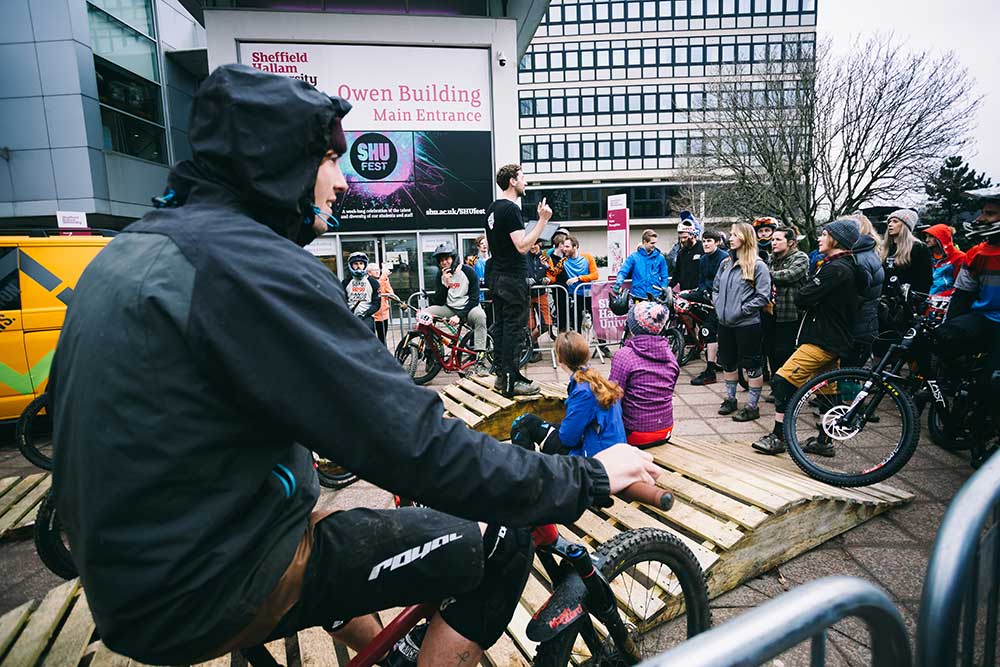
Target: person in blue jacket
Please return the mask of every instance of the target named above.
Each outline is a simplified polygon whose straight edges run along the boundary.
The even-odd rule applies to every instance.
[[[559,334],[554,345],[557,361],[571,376],[568,386],[565,417],[559,425],[553,425],[532,414],[521,415],[511,426],[511,442],[530,449],[538,447],[544,452],[590,457],[618,443],[627,441],[620,402],[624,392],[618,384],[607,379],[598,371],[587,366],[591,358],[591,350],[585,338],[579,333],[571,331]]]
[[[658,235],[654,230],[648,229],[643,232],[641,246],[626,259],[617,275],[614,291],[618,292],[626,279],[632,278],[630,293],[635,300],[645,300],[659,295],[660,290],[655,288],[667,288],[669,277],[667,263],[665,257],[657,247]]]

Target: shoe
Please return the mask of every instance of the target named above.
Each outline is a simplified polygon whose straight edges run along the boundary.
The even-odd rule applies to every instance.
[[[822,439],[818,436],[811,436],[802,444],[802,452],[825,457],[835,457],[835,452],[834,447],[830,441]]]
[[[690,384],[700,386],[716,383],[718,381],[715,373],[707,368],[695,377],[691,379]]]
[[[760,418],[759,408],[757,407],[744,406],[738,413],[732,416],[733,421],[739,422],[743,422],[756,420]]]
[[[515,381],[512,389],[509,394],[504,394],[506,397],[511,398],[517,396],[530,396],[540,393],[540,387],[536,384],[532,382]]]
[[[473,374],[478,377],[486,377],[490,375],[490,365],[485,352],[479,352],[477,355],[477,359],[471,370]]]
[[[542,360],[542,356],[541,352],[536,350],[532,354],[529,360],[529,363],[534,363],[538,362]]]
[[[493,390],[498,393],[504,393],[505,389],[504,383],[505,384],[503,376],[498,375],[495,381],[493,386]]]
[[[718,411],[718,414],[723,415],[727,415],[731,414],[737,410],[737,398],[726,398],[722,403]]]
[[[751,445],[756,451],[770,455],[774,455],[782,453],[786,450],[786,446],[784,440],[772,432],[765,435]]]

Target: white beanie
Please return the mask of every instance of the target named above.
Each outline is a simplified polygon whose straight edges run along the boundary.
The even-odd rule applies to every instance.
[[[905,224],[911,232],[913,232],[919,219],[917,212],[911,209],[899,209],[890,214],[887,219],[896,218]]]

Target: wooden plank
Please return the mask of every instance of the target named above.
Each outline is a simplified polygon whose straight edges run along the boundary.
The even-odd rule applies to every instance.
[[[492,385],[487,387],[468,379],[458,380],[458,386],[471,394],[474,394],[488,403],[491,403],[499,408],[508,408],[515,403],[505,396],[494,391]]]
[[[39,481],[12,506],[8,507],[7,512],[0,517],[0,537],[21,520],[30,510],[38,505],[51,486],[51,475],[45,474]]]
[[[481,400],[474,395],[461,389],[459,386],[451,385],[442,388],[441,392],[448,396],[467,409],[482,416],[485,420],[500,411],[499,407],[485,402]]]
[[[4,655],[9,647],[13,644],[15,639],[27,621],[31,613],[37,607],[37,601],[33,600],[29,601],[1,616],[0,617],[0,658]]]
[[[300,658],[302,667],[338,667],[335,651],[333,638],[319,626],[300,631],[298,635]]]
[[[444,404],[447,411],[467,424],[471,428],[475,428],[480,425],[483,420],[482,416],[475,414],[456,402],[452,399],[444,394],[440,394],[441,399]]]
[[[510,636],[504,633],[497,642],[489,649],[485,651],[485,657],[488,663],[496,667],[529,667],[530,663],[524,656]]]
[[[94,631],[95,626],[86,597],[81,590],[70,613],[51,646],[42,663],[42,667],[62,667],[66,665],[77,665],[89,643]]]
[[[682,498],[691,504],[702,508],[718,516],[726,518],[746,528],[754,528],[768,517],[767,513],[754,506],[722,494],[698,482],[683,477],[680,473],[670,471],[663,474],[657,481],[658,485],[673,492],[676,498]]]
[[[690,548],[704,570],[708,570],[718,559],[718,555],[692,540],[685,535],[656,519],[647,515],[637,508],[625,503],[617,498],[613,498],[614,503],[612,507],[601,509],[629,529],[650,528],[664,530],[676,536]]]
[[[788,499],[746,483],[735,475],[736,471],[729,471],[720,465],[705,458],[692,457],[689,453],[678,448],[665,448],[653,454],[656,463],[669,469],[674,470],[711,488],[717,489],[729,495],[751,503],[772,512],[778,511],[788,503]]]
[[[109,649],[101,642],[88,667],[128,667],[133,663],[130,659],[115,653]]]
[[[34,525],[41,503],[41,501],[32,507],[17,523],[17,524],[10,529],[11,532],[17,531]]]
[[[18,483],[21,478],[16,476],[12,476],[10,477],[0,478],[0,505],[3,505],[3,499],[4,495]]]
[[[5,516],[7,512],[39,483],[49,473],[37,473],[18,479],[15,483],[0,499],[0,517]]]
[[[265,644],[264,648],[269,652],[275,661],[280,665],[286,664],[286,659],[285,642],[283,638]]]
[[[670,511],[665,512],[657,507],[647,506],[649,510],[668,519],[675,524],[681,526],[687,531],[698,535],[723,548],[730,548],[743,538],[744,533],[676,498]]]
[[[524,655],[533,657],[537,649],[537,643],[529,639],[526,634],[526,628],[531,619],[531,615],[523,605],[519,603],[516,607],[511,621],[508,627],[508,632],[515,643]]]
[[[30,617],[25,627],[11,648],[3,664],[13,666],[34,665],[46,648],[53,633],[62,620],[80,585],[79,579],[75,579],[50,590]]]
[[[595,514],[591,511],[587,510],[579,518],[574,525],[583,530],[586,534],[591,536],[599,543],[604,543],[611,539],[621,532],[619,529],[613,527],[606,521]]]
[[[230,653],[215,659],[197,664],[193,667],[230,667],[232,662],[232,657]]]

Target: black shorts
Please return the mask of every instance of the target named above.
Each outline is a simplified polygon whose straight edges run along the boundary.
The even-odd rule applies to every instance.
[[[762,338],[762,328],[760,323],[736,327],[731,327],[719,324],[717,333],[719,346],[718,351],[718,360],[724,371],[733,372],[739,368],[750,369],[757,369],[761,368]]]
[[[306,570],[301,597],[270,635],[272,639],[288,636],[302,629],[318,626],[334,630],[353,618],[386,609],[420,603],[441,601],[475,590],[484,577],[483,538],[478,524],[425,508],[404,508],[396,510],[374,510],[360,508],[332,514],[315,525],[313,547]]]

